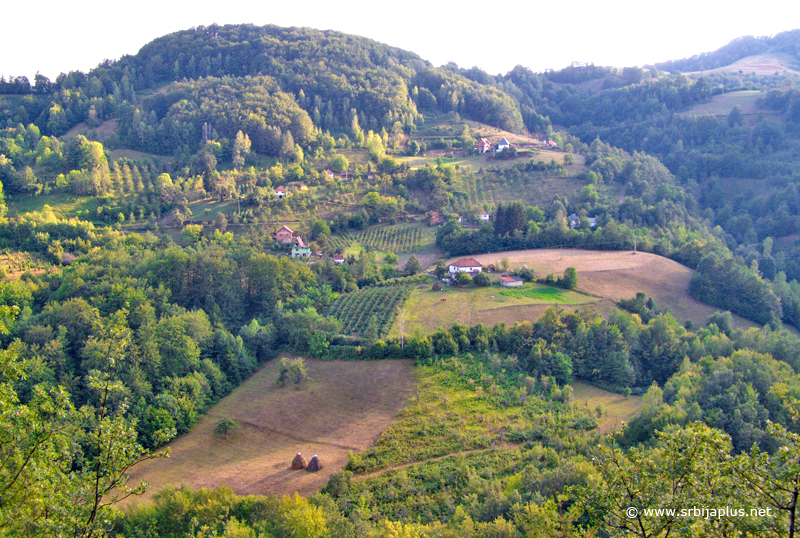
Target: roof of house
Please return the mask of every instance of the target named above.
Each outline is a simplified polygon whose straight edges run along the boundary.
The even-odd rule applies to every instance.
[[[470,257],[465,258],[461,258],[448,265],[455,267],[482,267],[482,264],[475,259]]]
[[[488,215],[490,214],[486,211],[482,211],[481,210],[480,215]]]
[[[286,192],[286,189],[282,186],[280,186],[276,188],[276,192]]]
[[[334,260],[344,260],[344,256],[341,254],[337,254],[334,256]]]
[[[308,248],[306,244],[305,244],[300,236],[297,236],[295,239],[295,243],[301,248]]]
[[[514,276],[502,276],[499,280],[506,282],[522,282],[523,280],[522,278]]]
[[[498,146],[499,145],[504,145],[509,146],[510,144],[505,137],[499,142]]]
[[[287,231],[291,234],[295,233],[291,229],[284,225],[282,227],[275,231],[276,234],[282,231]]]

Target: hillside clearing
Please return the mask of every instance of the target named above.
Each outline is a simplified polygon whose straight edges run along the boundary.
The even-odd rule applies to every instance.
[[[771,53],[769,54],[760,54],[748,56],[740,59],[730,65],[698,72],[686,73],[687,75],[691,74],[725,72],[736,72],[742,74],[771,75],[777,73],[782,74],[797,73],[799,72],[792,68],[793,60],[789,54]]]
[[[598,298],[572,291],[560,290],[534,284],[526,284],[525,293],[520,290],[512,290],[495,285],[485,288],[463,288],[445,287],[441,292],[434,292],[429,288],[414,290],[406,305],[405,332],[412,335],[416,330],[427,334],[441,328],[447,329],[455,323],[470,325],[481,323],[491,326],[497,323],[504,322],[510,324],[518,321],[535,320],[552,304],[582,306],[593,305],[599,302]],[[398,338],[400,331],[399,320],[396,320],[390,335]],[[512,295],[503,294],[510,291]]]
[[[575,267],[579,278],[577,290],[590,295],[598,299],[592,306],[605,316],[620,298],[633,298],[639,290],[654,298],[659,308],[664,309],[668,307],[679,322],[689,319],[696,323],[704,323],[708,317],[718,309],[695,300],[688,293],[688,287],[693,273],[691,269],[671,260],[649,253],[626,251],[595,251],[563,249],[536,249],[493,253],[473,256],[483,264],[496,263],[504,257],[509,257],[512,269],[528,265],[539,278],[548,274],[562,275],[566,267]],[[758,325],[734,315],[735,325],[742,328],[754,327]]]
[[[347,452],[365,450],[388,425],[405,404],[416,384],[412,361],[332,361],[306,360],[310,379],[300,389],[290,386],[280,388],[275,385],[280,364],[277,358],[268,363],[235,391],[212,408],[194,427],[191,432],[170,443],[170,458],[147,462],[133,470],[133,483],[143,479],[152,485],[146,498],[167,485],[213,488],[225,484],[238,494],[291,494],[296,491],[307,496],[319,490],[333,473],[348,462]],[[289,464],[298,451],[308,459],[316,453],[326,466],[321,472],[292,471]],[[225,416],[235,420],[241,425],[229,434],[228,439],[214,438],[213,431],[216,423]]]
[[[599,432],[606,434],[620,429],[624,423],[628,423],[633,418],[638,415],[642,407],[642,397],[631,395],[626,398],[622,395],[604,390],[584,382],[576,382],[572,384],[574,398],[577,405],[596,411],[598,406],[602,406],[604,414],[597,418]]]
[[[756,105],[756,101],[765,95],[761,92],[756,90],[749,90],[743,91],[730,92],[714,96],[709,102],[697,104],[688,111],[678,114],[684,116],[715,115],[728,115],[735,106],[740,106],[744,115],[757,114],[759,111]]]

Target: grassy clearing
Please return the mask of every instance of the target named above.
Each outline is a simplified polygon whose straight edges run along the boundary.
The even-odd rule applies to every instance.
[[[65,193],[56,193],[52,194],[43,194],[36,196],[20,196],[8,195],[7,200],[9,215],[13,216],[36,211],[42,211],[47,204],[57,217],[64,218],[80,216],[86,220],[91,220],[92,216],[96,216],[96,209],[103,204],[103,200],[93,197],[83,197]]]
[[[731,92],[715,96],[708,102],[696,105],[690,110],[680,115],[728,115],[735,106],[739,105],[742,109],[743,114],[754,114],[758,112],[756,105],[756,100],[764,96],[760,91],[754,90]]]
[[[749,56],[742,58],[727,66],[704,71],[705,73],[722,72],[733,72],[747,74],[754,73],[760,75],[772,75],[776,73],[788,74],[789,73],[799,73],[794,67],[796,63],[793,57],[788,54],[774,53],[769,53]]]
[[[0,267],[5,275],[5,280],[18,280],[24,273],[29,271],[34,274],[44,274],[54,267],[53,265],[43,259],[39,254],[33,253],[14,251],[6,251],[0,254]]]
[[[603,433],[609,433],[620,428],[623,424],[628,422],[640,413],[643,404],[641,396],[630,396],[626,398],[622,395],[604,390],[583,382],[576,382],[572,385],[574,392],[574,398],[578,405],[595,413],[599,430]],[[602,414],[597,413],[598,407],[602,408]]]
[[[297,491],[304,495],[315,493],[326,483],[330,475],[347,463],[347,452],[365,450],[390,423],[413,393],[416,382],[412,361],[321,361],[310,359],[306,361],[311,379],[300,388],[276,386],[279,358],[269,362],[230,395],[212,408],[189,433],[170,443],[171,458],[147,462],[133,469],[133,481],[144,480],[152,484],[148,497],[167,485],[211,488],[225,484],[238,494],[291,494]],[[308,457],[317,454],[326,466],[321,472],[291,471],[290,463],[297,451]],[[236,420],[240,426],[223,439],[213,437],[213,428],[224,416]]]
[[[516,443],[546,437],[545,431],[554,426],[558,429],[568,426],[577,430],[595,428],[593,412],[572,404],[563,391],[547,382],[547,386],[521,372],[516,358],[505,358],[487,353],[483,356],[468,355],[437,360],[431,365],[418,367],[420,381],[417,392],[398,416],[398,420],[383,433],[369,450],[351,458],[348,470],[365,473],[388,467],[433,459],[449,454],[468,452],[496,446],[500,443]],[[539,419],[556,412],[549,424],[543,424]]]
[[[527,265],[538,276],[549,274],[561,275],[567,267],[575,267],[578,273],[577,291],[592,295],[598,301],[594,306],[603,314],[608,313],[620,298],[631,298],[641,291],[654,298],[659,308],[669,308],[680,323],[690,319],[697,324],[705,322],[717,309],[693,299],[687,291],[693,272],[692,270],[671,260],[649,253],[625,251],[600,251],[544,249],[536,249],[478,255],[474,256],[481,264],[496,263],[503,257],[508,257],[513,269]],[[736,326],[743,328],[757,326],[753,322],[734,316]]]
[[[579,306],[595,304],[599,299],[577,292],[564,290],[556,296],[549,292],[539,292],[540,289],[554,289],[534,284],[527,284],[525,290],[530,290],[531,296],[522,295],[518,296],[502,294],[509,289],[496,286],[485,288],[446,288],[439,292],[435,292],[430,289],[414,289],[406,305],[405,331],[412,334],[416,331],[427,333],[433,332],[440,328],[449,328],[454,323],[472,325],[479,322],[490,325],[499,322],[511,324],[515,322],[535,319],[551,304],[562,304]],[[398,337],[400,329],[397,321],[390,334]]]
[[[219,213],[223,213],[227,217],[238,208],[236,200],[226,200],[221,202],[213,197],[188,204],[192,213],[191,220],[214,221]]]
[[[520,163],[544,161],[549,164],[553,159],[558,163],[563,163],[565,152],[543,149],[521,151],[516,159],[498,160],[491,159],[491,154],[463,155],[461,151],[453,151],[453,157],[443,157],[442,162],[447,165],[457,165],[477,173],[482,167],[485,171],[490,168],[508,168]],[[436,166],[439,156],[434,154],[429,156],[397,157],[398,162],[407,163],[412,168],[419,168],[427,165]],[[575,156],[577,162],[583,157]]]
[[[514,288],[504,289],[500,291],[502,295],[519,299],[527,298],[549,303],[571,304],[569,300],[565,297],[565,291],[563,290],[551,287],[542,287],[537,285],[525,284],[518,288]]]

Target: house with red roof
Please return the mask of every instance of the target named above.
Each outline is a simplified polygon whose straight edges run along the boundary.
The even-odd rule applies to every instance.
[[[477,144],[477,148],[479,153],[485,153],[491,150],[492,146],[486,138],[481,138]]]
[[[300,236],[297,236],[294,241],[292,248],[291,255],[292,258],[303,257],[307,258],[310,256],[311,250],[309,246],[305,244]]]
[[[343,264],[345,260],[343,254],[336,254],[334,257],[334,263],[338,265]]]
[[[502,276],[500,279],[501,286],[508,287],[515,287],[522,286],[524,282],[522,278],[514,276]]]
[[[449,265],[448,268],[451,275],[461,272],[471,273],[478,273],[482,271],[482,265],[476,259],[469,257],[459,259]]]
[[[275,237],[276,241],[286,244],[292,243],[293,237],[293,232],[291,229],[284,225],[275,232]]]
[[[286,197],[288,193],[285,187],[281,186],[278,186],[275,191],[275,195],[277,198],[281,198],[281,199]]]

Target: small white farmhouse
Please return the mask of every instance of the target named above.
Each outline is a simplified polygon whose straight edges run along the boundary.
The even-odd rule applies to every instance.
[[[454,262],[449,265],[449,271],[451,275],[459,272],[478,273],[482,271],[482,265],[475,259],[470,257],[468,258],[462,258]]]

